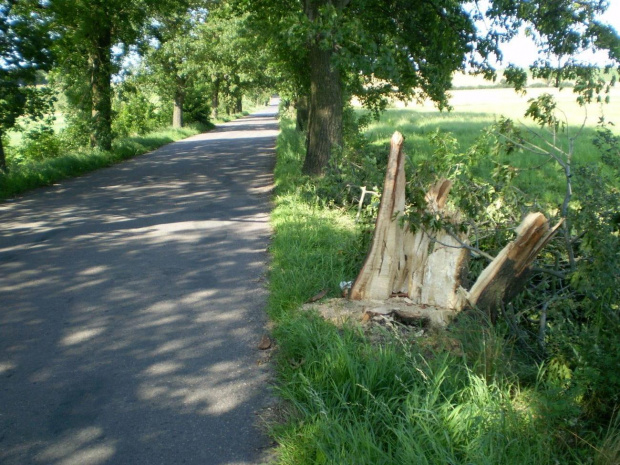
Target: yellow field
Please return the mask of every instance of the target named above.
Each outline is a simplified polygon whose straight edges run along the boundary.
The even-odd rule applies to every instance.
[[[620,87],[613,88],[610,94],[610,104],[591,104],[584,107],[579,106],[576,101],[576,96],[571,89],[565,89],[561,91],[556,88],[528,88],[525,95],[517,93],[512,89],[504,88],[490,88],[458,90],[451,91],[450,103],[455,112],[493,115],[497,117],[502,115],[513,119],[524,120],[524,114],[528,106],[528,100],[539,96],[544,93],[548,93],[556,97],[558,107],[563,113],[566,120],[570,126],[580,126],[587,117],[586,126],[595,126],[603,115],[607,121],[615,122],[620,127]],[[421,105],[413,103],[406,104],[400,101],[396,101],[391,105],[395,108],[411,108],[421,112],[436,112],[437,110],[432,102],[428,101]]]

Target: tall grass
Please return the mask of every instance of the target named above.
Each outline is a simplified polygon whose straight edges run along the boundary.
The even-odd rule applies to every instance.
[[[281,134],[277,142],[278,161],[275,169],[276,199],[276,207],[272,213],[271,222],[277,233],[272,244],[273,266],[270,276],[271,287],[270,308],[274,317],[294,309],[322,289],[329,289],[332,296],[339,292],[338,282],[352,279],[355,272],[356,257],[352,256],[356,251],[355,245],[358,238],[358,231],[352,218],[340,209],[328,209],[312,201],[307,191],[311,181],[301,175],[301,155],[303,146],[301,135],[295,131],[290,120],[282,120],[281,125]]]
[[[552,404],[554,390],[537,381],[537,373],[531,373],[532,385],[520,385],[513,369],[514,348],[495,329],[476,318],[464,318],[447,333],[438,333],[428,338],[412,339],[386,329],[381,344],[373,343],[362,328],[353,324],[339,328],[311,313],[299,310],[300,304],[324,287],[337,296],[339,281],[353,279],[365,252],[361,249],[360,232],[348,212],[327,207],[313,196],[313,181],[300,175],[303,147],[301,135],[296,133],[291,122],[283,118],[277,152],[275,208],[271,219],[276,233],[270,249],[273,257],[270,279],[269,312],[276,325],[274,332],[279,348],[277,355],[278,382],[277,389],[283,401],[285,420],[273,426],[272,433],[279,444],[279,464],[544,464],[587,463],[582,457],[592,456],[592,450],[584,443],[577,443],[558,428],[556,419],[570,414],[570,405]]]

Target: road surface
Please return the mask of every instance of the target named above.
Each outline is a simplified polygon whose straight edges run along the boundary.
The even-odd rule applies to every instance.
[[[7,465],[193,464],[228,465],[260,463],[268,441],[257,426],[258,414],[269,402],[269,370],[256,347],[264,331],[265,277],[269,234],[268,217],[277,124],[274,105],[266,110],[113,167],[0,204],[0,463]]]

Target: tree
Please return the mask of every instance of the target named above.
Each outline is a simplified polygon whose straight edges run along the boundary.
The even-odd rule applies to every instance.
[[[160,96],[173,101],[173,127],[178,128],[183,127],[183,108],[188,86],[200,76],[202,66],[196,59],[196,53],[199,46],[196,30],[198,24],[203,23],[206,12],[193,10],[179,15],[169,15],[158,20],[151,29],[151,36],[155,39],[156,43],[146,55],[146,66],[150,69],[152,77],[156,83]]]
[[[112,135],[111,129],[112,115],[112,104],[111,79],[118,66],[113,59],[112,48],[120,45],[127,46],[135,43],[141,38],[145,27],[156,12],[162,14],[185,9],[186,2],[181,0],[56,0],[49,3],[49,11],[59,38],[56,48],[60,66],[65,74],[72,76],[76,82],[86,80],[88,93],[84,107],[91,112],[91,125],[90,140],[92,146],[107,150],[111,149]]]
[[[0,171],[5,171],[7,167],[4,149],[2,140],[6,131],[14,127],[18,118],[22,115],[29,114],[36,117],[40,116],[45,106],[44,91],[40,91],[30,84],[34,84],[37,71],[46,69],[51,63],[51,58],[49,50],[51,41],[47,31],[47,24],[41,14],[42,5],[37,0],[0,0]]]
[[[500,56],[499,44],[513,36],[521,26],[527,26],[546,56],[535,64],[538,75],[554,75],[577,78],[580,82],[577,87],[587,94],[600,88],[600,82],[593,78],[595,70],[580,66],[575,60],[565,60],[560,68],[551,64],[557,62],[554,57],[568,57],[581,50],[593,47],[610,50],[610,59],[618,62],[620,58],[619,37],[613,29],[598,22],[596,18],[606,7],[600,0],[586,0],[579,2],[568,0],[494,0],[486,12],[475,8],[466,9],[467,2],[462,0],[272,0],[237,0],[244,8],[248,8],[261,19],[276,41],[286,43],[291,49],[289,70],[300,74],[294,79],[303,83],[303,73],[310,78],[307,87],[309,106],[307,149],[304,172],[315,175],[322,173],[332,152],[342,145],[343,106],[354,94],[369,108],[376,112],[385,107],[385,96],[392,95],[405,100],[430,98],[441,108],[448,107],[446,94],[451,86],[451,77],[454,71],[468,67],[489,77],[496,75],[489,63],[489,57]],[[512,68],[506,77],[517,85],[522,85],[526,72]],[[482,33],[477,31],[476,21],[485,17],[490,30]]]
[[[218,109],[223,102],[228,114],[242,111],[242,98],[244,93],[252,89],[269,86],[271,81],[266,72],[268,65],[268,57],[257,30],[253,28],[254,24],[247,13],[233,10],[228,3],[222,3],[210,10],[206,22],[198,27],[198,32],[202,46],[198,52],[198,56],[211,80],[211,99],[212,117],[217,118]]]

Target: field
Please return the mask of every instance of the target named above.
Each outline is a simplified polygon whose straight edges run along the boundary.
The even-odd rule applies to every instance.
[[[575,94],[569,89],[560,90],[553,88],[529,88],[524,96],[508,88],[486,87],[451,91],[451,111],[438,111],[431,102],[419,104],[396,101],[392,103],[391,108],[384,113],[379,121],[372,122],[366,130],[365,135],[376,149],[386,151],[393,131],[400,131],[405,137],[405,151],[413,161],[427,159],[433,155],[428,137],[437,130],[450,133],[458,140],[460,150],[465,151],[479,138],[483,130],[498,121],[501,116],[512,119],[525,131],[534,130],[541,134],[546,134],[534,122],[524,116],[529,100],[546,93],[553,95],[558,103],[557,117],[566,123],[566,133],[558,135],[557,142],[564,150],[568,150],[569,138],[575,137],[575,145],[573,163],[577,165],[597,162],[600,156],[591,143],[601,116],[607,121],[620,123],[620,88],[612,89],[609,105],[593,103],[582,107],[577,104]],[[518,186],[527,191],[538,191],[542,185],[547,187],[539,193],[548,201],[555,201],[563,188],[563,178],[558,173],[558,166],[547,159],[530,153],[522,152],[512,157],[510,163],[520,170]],[[489,165],[481,166],[481,170],[488,171],[491,165],[489,160]],[[612,130],[618,135],[620,126],[612,126]]]

